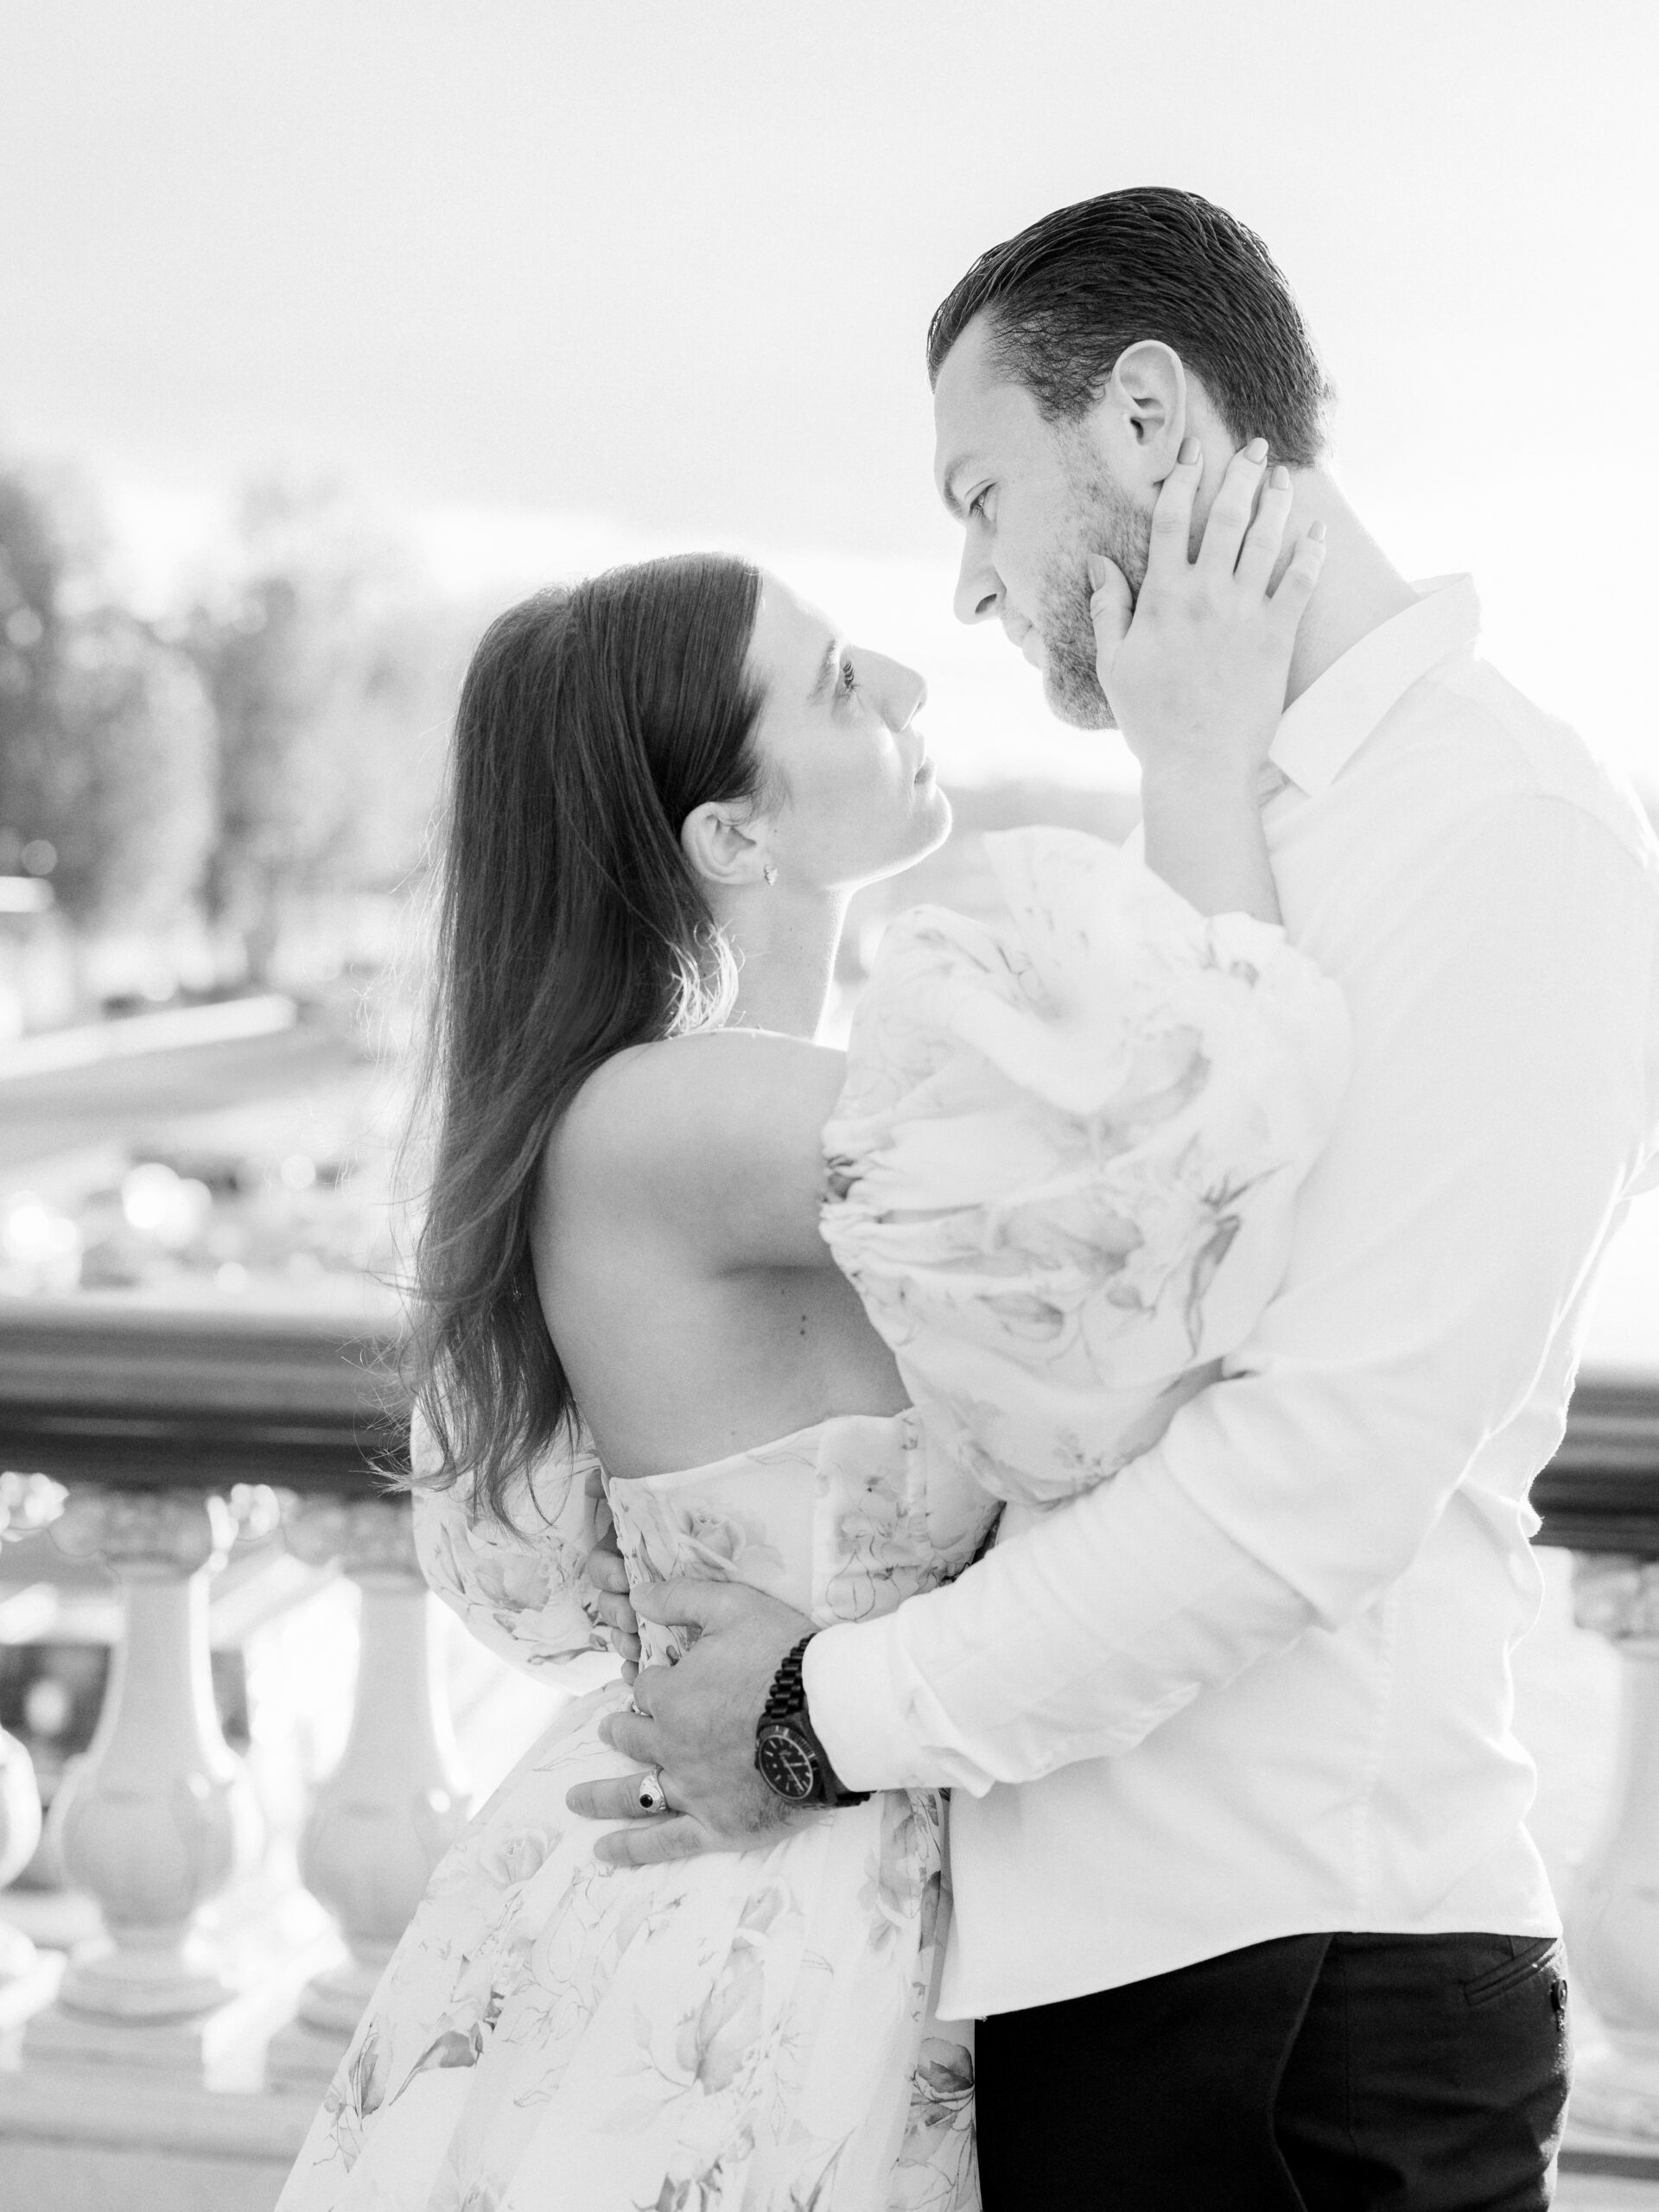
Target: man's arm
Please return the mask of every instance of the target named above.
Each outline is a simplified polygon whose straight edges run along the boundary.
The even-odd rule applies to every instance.
[[[1515,1415],[1649,1139],[1652,907],[1639,868],[1601,824],[1565,802],[1522,795],[1491,804],[1402,893],[1380,951],[1351,985],[1360,1052],[1340,1128],[1306,1190],[1287,1283],[1224,1380],[1183,1408],[1159,1446],[1113,1480],[998,1548],[957,1582],[876,1621],[829,1628],[808,1649],[805,1678],[812,1720],[842,1781],[857,1789],[946,1783],[976,1792],[1131,1746],[1197,1695],[1318,1624],[1335,1626],[1368,1606],[1410,1564],[1483,1440]]]

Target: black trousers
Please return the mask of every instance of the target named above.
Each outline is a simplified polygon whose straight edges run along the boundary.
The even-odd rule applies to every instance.
[[[1110,1991],[983,2020],[976,2031],[979,2157],[985,2212],[1099,2205],[1134,2212],[1542,2212],[1550,2202],[1569,2070],[1566,1979],[1558,1941],[1475,1934],[1421,1936],[1336,1933],[1273,1941]]]

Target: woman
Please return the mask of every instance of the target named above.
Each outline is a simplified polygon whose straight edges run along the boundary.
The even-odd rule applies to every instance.
[[[543,1662],[605,1640],[582,1569],[602,1486],[634,1584],[690,1568],[754,1583],[824,1621],[886,1608],[962,1569],[989,1535],[1003,1497],[1033,1508],[1110,1475],[1242,1336],[1273,1289],[1294,1191],[1329,1123],[1344,1057],[1340,1006],[1280,935],[1252,790],[1318,554],[1299,553],[1276,601],[1240,582],[1238,720],[1224,741],[1172,743],[1182,803],[1149,791],[1147,858],[1193,900],[1094,841],[1050,830],[991,841],[1010,917],[997,931],[924,910],[888,931],[845,1058],[812,1046],[849,895],[937,846],[950,820],[913,721],[924,687],[901,665],[845,644],[781,584],[731,560],[654,563],[530,601],[498,621],[474,657],[459,714],[442,914],[438,1164],[419,1258],[419,1535],[430,1580],[490,1641]],[[366,2015],[283,2195],[283,2206],[626,2209],[974,2207],[969,2035],[931,2017],[946,1916],[937,1795],[893,1792],[803,1821],[763,1847],[609,1874],[566,1795],[626,1771],[595,1732],[626,1692],[610,1685],[563,1713],[444,1860]],[[1270,570],[1290,502],[1275,479],[1251,524],[1249,574]],[[1205,549],[1232,574],[1240,531],[1212,519]]]

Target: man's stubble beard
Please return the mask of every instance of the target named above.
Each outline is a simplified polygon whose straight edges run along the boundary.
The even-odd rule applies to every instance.
[[[1075,504],[1069,517],[1065,548],[1045,570],[1040,586],[1037,626],[1045,648],[1044,690],[1052,711],[1069,726],[1085,729],[1116,728],[1116,719],[1098,681],[1087,559],[1091,553],[1104,553],[1124,573],[1134,600],[1138,595],[1147,566],[1152,518],[1092,459],[1080,454],[1074,476]]]

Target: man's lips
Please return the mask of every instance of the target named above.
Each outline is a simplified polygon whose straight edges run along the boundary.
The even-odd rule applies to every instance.
[[[1010,641],[1032,666],[1040,668],[1043,664],[1043,652],[1041,639],[1033,624],[1018,618],[1004,620],[1005,632]]]

